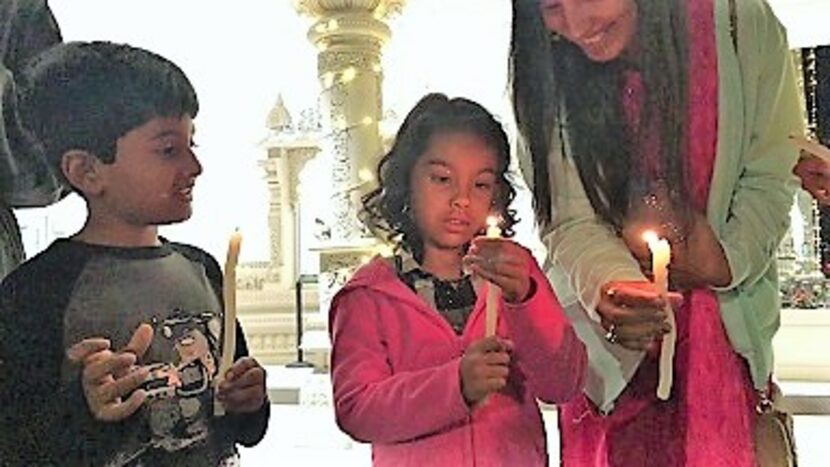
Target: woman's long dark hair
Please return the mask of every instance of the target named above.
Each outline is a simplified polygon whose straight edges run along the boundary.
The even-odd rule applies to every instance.
[[[511,90],[516,121],[523,140],[532,156],[534,208],[539,225],[549,224],[552,214],[548,158],[555,155],[551,151],[552,137],[556,134],[562,143],[563,157],[573,157],[589,200],[599,217],[617,229],[621,228],[628,210],[631,184],[646,181],[637,179],[643,175],[634,169],[641,162],[635,155],[639,148],[626,129],[621,97],[625,64],[620,58],[607,63],[592,62],[575,44],[552,36],[545,26],[536,0],[512,0],[513,16],[509,62]],[[688,204],[684,162],[687,149],[688,69],[687,32],[685,0],[635,0],[638,11],[637,37],[641,49],[637,65],[641,72],[646,97],[643,103],[638,134],[647,135],[655,131],[659,137],[658,161],[673,205],[682,208]]]
[[[422,98],[404,119],[391,149],[379,162],[377,173],[378,187],[362,197],[363,208],[359,214],[361,221],[374,233],[411,252],[417,261],[422,261],[423,241],[410,211],[411,188],[410,176],[418,159],[426,152],[432,138],[439,134],[463,132],[479,137],[486,145],[494,150],[497,156],[497,188],[495,198],[495,206],[502,219],[501,226],[505,237],[514,235],[512,228],[517,221],[515,210],[508,208],[517,193],[508,175],[510,148],[507,137],[500,123],[481,105],[464,98],[449,99],[445,94],[431,93]]]

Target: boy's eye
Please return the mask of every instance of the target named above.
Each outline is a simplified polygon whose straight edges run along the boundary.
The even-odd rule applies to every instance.
[[[177,147],[174,145],[167,145],[162,148],[162,149],[161,153],[165,156],[171,157],[175,155],[177,151]]]

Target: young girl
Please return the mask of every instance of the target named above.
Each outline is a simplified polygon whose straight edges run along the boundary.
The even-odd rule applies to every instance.
[[[508,237],[516,220],[508,205],[516,193],[508,180],[509,145],[503,129],[484,108],[468,100],[433,94],[424,97],[405,119],[392,150],[381,160],[378,171],[379,188],[364,197],[363,221],[373,230],[385,232],[398,248],[395,257],[377,258],[362,267],[333,300],[330,326],[333,342],[332,368],[336,414],[339,427],[355,439],[372,443],[374,466],[537,466],[548,465],[542,419],[536,398],[549,403],[565,402],[581,391],[586,363],[585,349],[575,335],[549,285],[528,250],[506,239],[480,238],[489,215],[498,215]],[[496,336],[484,337],[486,287],[480,277],[502,287]]]

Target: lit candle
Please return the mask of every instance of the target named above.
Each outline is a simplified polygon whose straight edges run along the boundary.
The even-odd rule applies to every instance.
[[[662,400],[667,400],[670,394],[673,378],[673,361],[676,338],[676,329],[674,315],[668,300],[668,267],[671,257],[670,246],[667,240],[659,238],[655,232],[647,231],[643,236],[649,247],[652,257],[652,272],[655,285],[666,304],[665,310],[671,330],[663,337],[661,347],[659,365],[659,380],[657,390],[657,397]]]
[[[500,298],[500,288],[496,285],[492,283],[487,283],[486,308],[486,318],[485,337],[489,337],[495,335],[496,331],[498,302]],[[501,230],[499,227],[499,219],[495,216],[488,216],[487,221],[486,238],[501,238]]]
[[[224,312],[222,350],[219,372],[216,382],[217,386],[224,379],[227,372],[233,364],[235,351],[236,325],[236,272],[242,237],[237,229],[230,237],[224,272],[223,287]],[[217,400],[214,407],[214,415],[221,416],[225,414],[224,406]]]

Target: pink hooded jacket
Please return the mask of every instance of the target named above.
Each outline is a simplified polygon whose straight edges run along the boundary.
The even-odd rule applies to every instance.
[[[522,304],[501,303],[497,334],[514,342],[508,386],[501,391],[490,395],[484,405],[470,409],[462,396],[459,366],[465,349],[484,334],[484,294],[480,293],[462,335],[457,336],[447,321],[398,279],[392,266],[379,257],[361,268],[332,300],[329,328],[333,339],[332,372],[337,423],[342,430],[357,440],[372,443],[374,466],[449,466],[456,467],[517,466],[526,467],[547,465],[546,443],[538,399],[548,403],[563,403],[582,390],[587,358],[585,349],[570,325],[548,282],[534,262],[532,272],[537,291]]]

